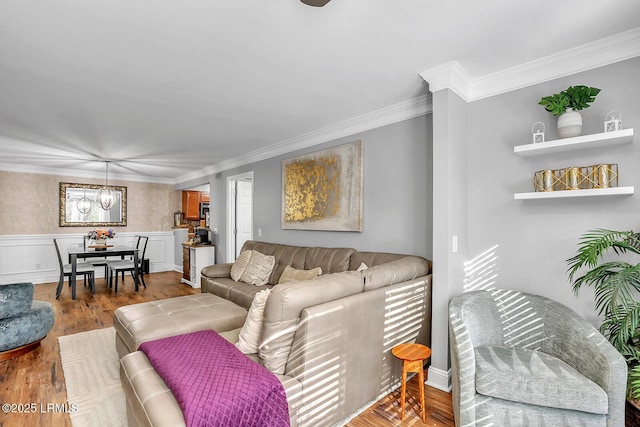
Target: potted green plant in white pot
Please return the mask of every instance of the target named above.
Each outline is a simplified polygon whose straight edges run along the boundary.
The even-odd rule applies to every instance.
[[[632,231],[620,231],[597,229],[585,233],[581,238],[577,254],[567,261],[569,277],[576,296],[583,285],[594,287],[596,309],[603,320],[599,330],[624,357],[628,366],[627,395],[627,425],[640,425],[640,300],[640,263],[633,264],[627,261],[640,254],[640,233]],[[579,271],[581,276],[575,278]]]
[[[562,92],[541,98],[539,104],[544,106],[546,110],[558,117],[557,127],[560,138],[564,138],[580,136],[582,132],[582,117],[579,111],[589,107],[591,103],[595,101],[595,97],[599,94],[600,89],[581,85],[571,86]]]

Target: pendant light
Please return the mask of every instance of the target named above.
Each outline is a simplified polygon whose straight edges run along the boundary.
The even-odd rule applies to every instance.
[[[322,7],[327,4],[330,0],[301,0],[301,2],[307,5],[317,7]]]
[[[88,198],[86,196],[86,190],[87,189],[83,190],[83,197],[78,200],[76,204],[77,209],[80,213],[84,215],[88,214],[91,210],[92,206],[92,201]]]
[[[110,161],[104,161],[106,166],[105,185],[98,190],[95,197],[95,203],[99,206],[104,210],[110,210],[118,201],[119,197],[117,192],[112,188],[108,186],[108,169]]]

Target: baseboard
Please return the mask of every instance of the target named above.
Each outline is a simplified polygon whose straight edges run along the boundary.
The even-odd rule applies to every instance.
[[[452,374],[450,369],[446,371],[432,367],[429,367],[428,374],[428,379],[425,384],[440,390],[447,392],[451,392],[452,388],[451,382],[451,378]]]
[[[15,283],[30,282],[36,284],[40,284],[58,282],[59,278],[59,270],[49,270],[45,271],[42,270],[38,271],[30,271],[7,274],[2,276],[1,283]],[[150,273],[162,272],[175,270],[174,266],[163,263],[152,263],[150,267]],[[96,267],[95,272],[95,278],[104,278],[104,267]],[[80,280],[82,280],[82,276],[79,276]],[[65,277],[65,282],[69,279]]]

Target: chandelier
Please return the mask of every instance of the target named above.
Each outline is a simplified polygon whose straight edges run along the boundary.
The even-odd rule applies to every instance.
[[[83,190],[83,197],[78,200],[76,204],[76,206],[79,212],[84,215],[88,214],[91,210],[92,206],[92,201],[88,198],[86,196],[86,190],[87,189]]]
[[[108,169],[110,161],[105,160],[106,172],[105,181],[105,185],[98,190],[96,194],[94,199],[95,203],[99,206],[104,210],[109,210],[118,202],[119,198],[118,192],[113,189],[114,188],[108,186]]]

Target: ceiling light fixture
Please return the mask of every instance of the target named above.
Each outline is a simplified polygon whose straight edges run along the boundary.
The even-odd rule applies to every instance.
[[[307,5],[315,7],[321,7],[327,4],[330,0],[301,0],[301,2]]]
[[[100,188],[96,194],[95,199],[96,204],[104,210],[110,210],[118,201],[119,197],[117,192],[113,188],[108,186],[108,169],[110,161],[106,160],[105,161],[106,168],[105,185]]]

